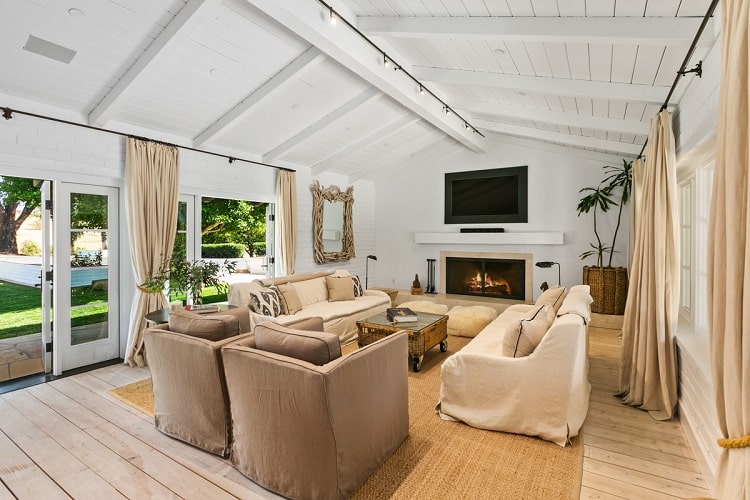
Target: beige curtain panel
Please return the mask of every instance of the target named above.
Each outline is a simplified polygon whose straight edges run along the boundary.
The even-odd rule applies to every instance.
[[[722,434],[719,438],[720,454],[715,493],[717,498],[750,498],[750,382],[750,259],[748,241],[750,230],[749,202],[750,180],[749,170],[750,108],[748,97],[750,86],[750,55],[749,46],[750,4],[747,0],[723,0],[723,30],[722,73],[717,127],[716,154],[709,228],[708,271],[708,304],[712,365],[718,421]]]
[[[125,185],[127,209],[127,218],[132,264],[136,284],[141,284],[158,270],[163,263],[171,258],[176,233],[178,202],[178,148],[151,142],[128,138],[126,149]],[[167,307],[167,301],[162,291],[151,293],[137,285],[131,308],[125,361],[132,366],[143,366],[147,364],[142,333],[145,326],[145,314]]]
[[[645,165],[643,159],[639,158],[633,161],[632,166],[632,181],[630,211],[630,223],[628,253],[628,266],[629,272],[632,272],[633,259],[635,247],[635,242],[637,231],[637,223],[641,215],[639,210],[640,206],[640,195],[643,191],[643,182]]]
[[[656,420],[667,420],[672,418],[677,401],[677,382],[675,358],[674,332],[677,324],[679,291],[679,226],[674,136],[672,131],[670,114],[664,109],[652,119],[648,142],[646,161],[642,179],[636,174],[633,188],[636,232],[630,280],[623,327],[623,344],[619,380],[619,389],[623,402],[647,410]]]
[[[278,172],[277,189],[278,211],[278,224],[280,248],[280,266],[286,277],[295,273],[296,247],[297,219],[297,207],[296,176],[295,172],[282,170]]]

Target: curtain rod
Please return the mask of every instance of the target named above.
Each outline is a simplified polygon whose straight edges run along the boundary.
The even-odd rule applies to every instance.
[[[691,44],[679,70],[676,75],[672,85],[666,98],[660,109],[661,112],[666,109],[680,79],[688,73],[696,72],[700,78],[702,71],[702,61],[699,61],[695,69],[686,71],[686,67],[696,48],[699,40],[709,20],[712,16],[720,0],[712,0],[712,1]],[[643,146],[637,158],[642,157],[648,142],[648,136]]]
[[[239,161],[280,170],[292,172],[296,172],[295,170],[288,168],[233,156],[187,146],[180,145],[139,136],[118,131],[75,122],[49,116],[32,113],[7,107],[2,107],[3,117],[7,120],[12,119],[14,113],[27,116],[88,129],[150,142],[210,155],[219,157],[226,158],[230,164]]]

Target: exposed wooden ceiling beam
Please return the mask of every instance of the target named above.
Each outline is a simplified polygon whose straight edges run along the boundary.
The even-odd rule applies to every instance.
[[[349,175],[347,180],[351,183],[361,179],[379,175],[387,171],[392,171],[397,168],[400,168],[405,157],[413,156],[419,152],[440,142],[447,139],[442,133],[429,133],[423,135],[415,141],[407,143],[401,147],[392,150],[387,154],[378,159],[376,163],[367,166]]]
[[[315,47],[311,47],[255,90],[242,101],[222,116],[215,122],[195,137],[194,142],[197,146],[202,146],[219,138],[247,117],[258,103],[285,87],[285,85],[295,80],[324,60],[325,56]]]
[[[420,118],[415,117],[411,114],[409,114],[351,143],[346,147],[318,163],[311,168],[311,175],[317,175],[329,169],[343,159],[373,144],[399,132],[415,123],[419,122]]]
[[[363,16],[356,18],[359,29],[372,36],[421,38],[453,38],[515,41],[626,44],[668,46],[673,45],[689,45],[701,22],[702,18],[682,17],[376,17]],[[706,36],[701,43],[707,46],[713,42]],[[709,21],[713,26],[713,18]]]
[[[626,143],[592,137],[574,135],[502,123],[479,119],[475,119],[476,125],[488,131],[522,137],[532,138],[575,146],[586,147],[617,152],[633,156],[637,156],[641,149],[642,145]]]
[[[275,160],[287,152],[298,146],[325,128],[367,103],[380,98],[383,94],[371,87],[359,94],[359,95],[334,110],[288,139],[264,155],[264,162],[270,162]]]
[[[336,61],[373,86],[463,145],[477,152],[485,151],[484,139],[478,134],[465,129],[464,122],[454,115],[444,115],[442,103],[428,95],[419,95],[418,85],[403,72],[383,67],[383,55],[357,34],[342,23],[332,27],[329,21],[329,12],[320,3],[308,0],[246,0],[252,5],[294,33],[317,47],[330,58]]]
[[[513,89],[523,91],[613,100],[627,100],[658,104],[662,104],[670,88],[665,87],[608,82],[505,74],[419,66],[413,66],[413,75],[421,80],[461,85],[471,85]]]
[[[90,113],[88,118],[89,124],[96,126],[103,126],[119,108],[123,106],[130,94],[135,91],[139,82],[144,80],[150,72],[159,67],[179,47],[223,0],[190,0],[177,14],[122,77]]]
[[[494,115],[509,118],[514,118],[574,127],[600,129],[614,132],[647,135],[649,131],[649,123],[636,120],[631,120],[585,115],[517,106],[512,106],[499,103],[467,100],[452,100],[450,105],[459,111],[463,110],[472,113],[480,113],[484,115]]]

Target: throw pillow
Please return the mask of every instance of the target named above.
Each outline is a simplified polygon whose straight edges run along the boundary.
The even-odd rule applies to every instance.
[[[364,295],[364,291],[360,280],[358,276],[352,276],[354,296],[359,297]]]
[[[302,308],[301,300],[294,286],[290,283],[280,284],[275,287],[278,289],[283,314],[291,315],[299,312]]]
[[[328,290],[329,302],[340,301],[354,300],[354,285],[351,277],[346,277],[326,276],[325,280]]]
[[[560,286],[546,289],[536,300],[535,305],[549,305],[553,307],[557,311],[562,303],[566,291],[565,287],[558,287]]]
[[[590,294],[590,286],[588,285],[575,285],[571,287],[570,287],[569,291],[570,293],[575,292],[583,292],[587,294]]]
[[[572,292],[567,295],[563,303],[557,312],[557,316],[561,316],[567,314],[576,314],[582,317],[586,325],[590,320],[590,305],[593,301],[592,297],[587,293],[582,292]]]
[[[340,342],[338,336],[327,332],[304,330],[290,328],[271,322],[266,322],[256,326],[254,331],[257,349],[299,359],[320,366],[341,357]]]
[[[503,356],[510,357],[525,357],[532,353],[541,341],[548,328],[546,306],[542,306],[529,312],[529,315],[512,328],[507,331],[503,340],[502,351]]]
[[[251,291],[250,303],[252,311],[265,316],[275,317],[281,315],[281,307],[278,292],[273,288],[267,288],[252,292]]]
[[[170,312],[168,318],[169,330],[173,332],[200,338],[212,341],[217,341],[240,334],[240,322],[238,317],[234,315],[224,314],[198,314],[187,311],[183,309],[177,309]]]

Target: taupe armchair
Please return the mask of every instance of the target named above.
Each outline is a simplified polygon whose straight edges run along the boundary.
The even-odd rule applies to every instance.
[[[263,487],[290,498],[317,499],[348,498],[369,475],[392,454],[408,435],[408,340],[406,332],[399,332],[364,347],[347,356],[336,359],[320,366],[283,355],[253,348],[250,341],[233,343],[222,348],[230,405],[233,438],[231,460],[238,470]]]
[[[242,338],[249,346],[254,344],[252,334],[238,335],[249,328],[249,315],[246,309],[240,308],[213,314],[200,315],[183,311],[177,311],[170,314],[170,323],[146,329],[144,335],[147,357],[151,373],[154,397],[155,425],[163,433],[220,456],[228,456],[231,434],[226,386],[221,357],[221,347]]]

